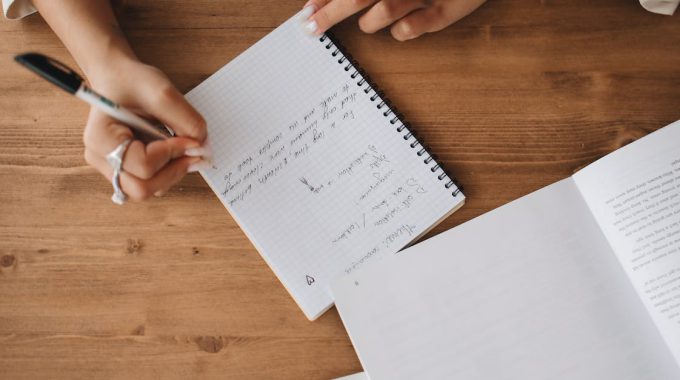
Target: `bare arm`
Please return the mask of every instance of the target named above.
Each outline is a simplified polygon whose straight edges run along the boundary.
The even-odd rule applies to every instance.
[[[96,72],[105,68],[106,64],[121,60],[137,60],[121,30],[108,0],[33,0],[34,5],[53,30],[62,41],[87,76],[96,78]]]
[[[165,192],[188,172],[195,171],[200,167],[202,151],[200,147],[206,136],[206,127],[203,119],[162,72],[139,61],[122,33],[108,0],[33,0],[34,4],[74,57],[95,89],[124,106],[139,110],[159,120],[172,128],[180,137],[144,144],[136,139],[130,144],[124,157],[121,184],[124,192],[134,200],[142,200]],[[111,181],[112,171],[105,159],[106,155],[125,140],[134,137],[129,128],[95,109],[92,109],[84,132],[85,160]]]

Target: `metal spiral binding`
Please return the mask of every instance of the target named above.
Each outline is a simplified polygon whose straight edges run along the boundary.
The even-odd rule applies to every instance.
[[[402,136],[405,142],[413,138],[413,141],[409,145],[412,149],[416,149],[420,144],[420,148],[416,153],[418,157],[427,156],[422,160],[426,165],[435,164],[429,168],[432,173],[441,172],[437,177],[440,181],[448,180],[444,185],[446,189],[456,186],[451,195],[455,197],[462,192],[462,188],[458,183],[456,179],[448,175],[436,160],[436,156],[430,153],[427,148],[423,146],[415,134],[411,131],[408,123],[402,120],[402,115],[392,106],[390,101],[369,77],[363,69],[359,67],[356,61],[349,55],[341,44],[329,32],[319,38],[319,41],[324,44],[327,50],[334,49],[331,54],[334,58],[340,56],[337,61],[340,65],[345,64],[344,69],[347,72],[354,70],[350,76],[353,79],[359,79],[356,83],[358,87],[363,87],[363,92],[368,95],[373,92],[369,99],[373,102],[380,100],[376,106],[380,110],[386,108],[382,115],[388,119],[391,125],[401,124],[396,127],[396,131],[402,133],[405,129],[406,133]]]

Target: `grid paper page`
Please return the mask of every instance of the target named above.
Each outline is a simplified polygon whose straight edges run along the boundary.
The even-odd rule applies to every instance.
[[[374,101],[363,91],[368,85],[359,86],[362,77],[350,78],[354,70],[344,71],[346,64],[338,64],[341,54],[334,56],[335,47],[303,34],[297,14],[250,48],[189,93],[187,98],[208,122],[208,141],[213,151],[213,167],[201,173],[309,319],[315,319],[333,304],[329,285],[331,280],[385,254],[393,254],[426,231],[462,204],[464,195],[451,196],[457,187],[445,188],[448,178],[439,179],[442,170],[430,171],[435,162],[426,163],[416,153],[421,147],[412,148],[403,137],[408,131],[397,132],[391,123],[392,115],[384,116],[386,108],[378,109],[379,98]]]

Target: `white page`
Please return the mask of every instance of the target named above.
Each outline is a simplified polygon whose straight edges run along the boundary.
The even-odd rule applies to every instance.
[[[370,380],[368,376],[365,372],[359,372],[361,373],[357,373],[339,378],[333,379],[336,380]]]
[[[353,69],[337,62],[343,55],[332,56],[336,50],[333,45],[305,35],[297,18],[293,17],[187,94],[187,98],[205,118],[208,124],[209,142],[214,152],[214,168],[201,173],[205,179],[309,318],[313,320],[332,305],[329,280],[387,254],[393,254],[434,225],[462,203],[464,198],[454,186],[446,188],[449,178],[438,178],[442,173],[434,162],[424,163],[426,156],[417,156],[420,146],[411,147],[414,138],[404,139],[408,131],[396,132],[399,123],[391,124],[394,114],[383,115],[387,108],[378,109],[381,99],[369,100],[375,92],[363,93],[367,87],[360,75],[352,79]]]
[[[680,364],[680,120],[608,155],[572,176],[641,298]]]
[[[407,249],[398,255],[377,265],[369,265],[335,282],[333,288],[336,304],[365,370],[372,380],[395,379],[439,379],[604,380],[679,379],[680,371],[594,220],[571,179],[566,179]]]

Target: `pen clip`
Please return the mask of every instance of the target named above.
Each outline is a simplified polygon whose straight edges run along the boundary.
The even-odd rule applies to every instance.
[[[38,53],[27,53],[15,56],[15,61],[71,94],[75,94],[80,87],[83,81],[82,77],[73,70],[64,64],[54,59]]]

